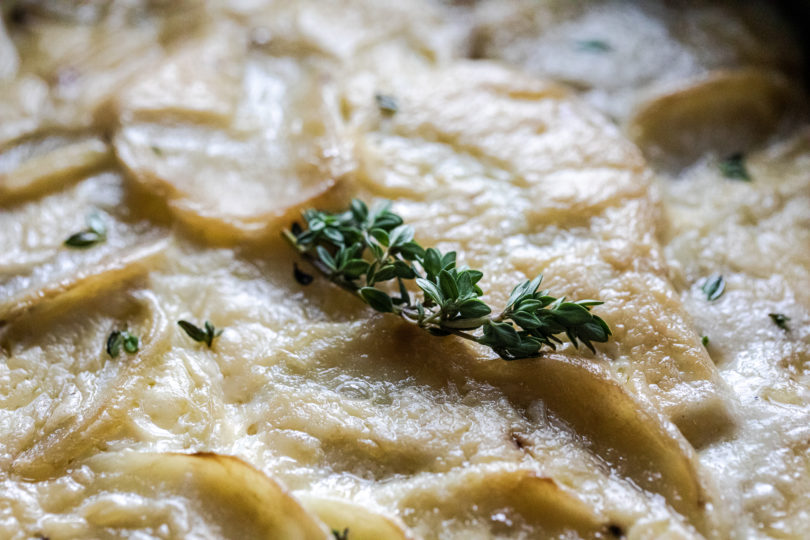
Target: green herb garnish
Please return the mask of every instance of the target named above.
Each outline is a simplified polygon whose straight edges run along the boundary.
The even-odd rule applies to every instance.
[[[715,300],[723,294],[725,289],[725,281],[721,274],[716,274],[706,280],[701,289],[709,301]]]
[[[381,112],[387,115],[392,115],[399,111],[397,100],[392,96],[378,93],[374,95],[377,105]]]
[[[223,331],[222,329],[216,330],[213,324],[206,320],[204,324],[204,328],[200,328],[195,325],[194,324],[184,320],[179,320],[178,324],[185,332],[190,337],[195,341],[200,342],[204,342],[210,348],[213,342],[213,339],[219,336]]]
[[[777,326],[783,330],[787,331],[790,329],[787,325],[787,321],[791,320],[790,317],[780,313],[769,313],[768,315]]]
[[[114,358],[118,356],[122,347],[127,353],[132,354],[138,351],[139,345],[139,341],[138,337],[130,333],[126,330],[120,331],[115,330],[108,337],[106,344],[106,351],[109,356]]]
[[[335,529],[332,529],[332,533],[334,537],[335,540],[349,540],[349,530],[350,529],[346,528],[341,532]]]
[[[99,213],[95,211],[90,213],[86,217],[87,228],[70,236],[65,240],[64,245],[71,247],[83,248],[88,247],[106,240],[107,234],[107,229],[105,221]]]
[[[701,339],[701,342],[704,347],[708,347],[710,341],[709,337],[704,335]]]
[[[611,51],[612,47],[606,42],[601,40],[591,39],[593,40],[581,40],[576,42],[576,46],[578,50],[582,51],[598,53],[602,53]]]
[[[738,152],[733,154],[732,154],[722,161],[718,165],[722,174],[726,178],[750,182],[751,178],[745,165],[743,153]]]
[[[478,285],[483,275],[480,271],[456,265],[456,252],[442,253],[433,247],[425,249],[414,241],[414,229],[404,224],[400,216],[390,211],[390,203],[370,211],[361,200],[354,200],[349,210],[336,213],[308,210],[303,213],[306,229],[296,224],[283,235],[313,267],[335,284],[357,295],[376,311],[398,314],[403,320],[438,336],[454,335],[490,347],[505,360],[538,357],[544,345],[553,349],[563,341],[556,335],[564,333],[576,347],[581,342],[595,353],[592,342],[606,342],[612,333],[605,321],[590,312],[591,308],[603,303],[595,300],[566,301],[549,295],[547,290],[538,290],[543,276],[522,282],[514,288],[504,309],[494,317],[490,307],[479,298],[484,293]],[[412,280],[424,297],[419,301],[406,285]],[[479,328],[482,334],[471,334]]]

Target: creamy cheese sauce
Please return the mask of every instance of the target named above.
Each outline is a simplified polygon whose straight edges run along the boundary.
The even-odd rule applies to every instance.
[[[461,2],[295,1],[291,2],[20,2],[3,7],[0,46],[0,536],[11,538],[333,538],[348,527],[348,539],[477,538],[800,538],[810,523],[810,379],[810,137],[796,119],[798,56],[777,15],[764,5],[698,4],[683,10],[655,2]],[[486,302],[501,306],[515,283],[543,272],[553,294],[605,300],[596,310],[612,327],[613,338],[592,352],[567,344],[537,359],[505,362],[483,347],[427,334],[378,313],[320,278],[304,288],[292,276],[295,254],[278,235],[306,207],[341,208],[354,196],[372,203],[390,199],[424,246],[458,250],[460,261],[482,270]],[[104,241],[78,250],[62,245],[94,213],[107,225]],[[175,323],[210,321],[223,331],[210,348],[191,340]],[[109,356],[104,347],[112,330],[127,330],[140,338],[139,351]],[[718,162],[729,152],[743,151],[750,182],[724,177]],[[726,281],[724,295],[709,302],[700,286],[718,272]],[[397,113],[384,114],[374,101],[379,92],[396,99]],[[768,313],[787,315],[786,329],[777,326]],[[462,58],[469,53],[512,64]]]

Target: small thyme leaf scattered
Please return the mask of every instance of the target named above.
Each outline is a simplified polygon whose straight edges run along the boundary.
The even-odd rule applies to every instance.
[[[597,53],[601,53],[608,52],[612,50],[612,46],[603,40],[592,39],[590,40],[581,40],[576,42],[576,48],[581,51]]]
[[[107,227],[105,222],[101,215],[97,212],[93,211],[86,216],[87,229],[73,234],[65,240],[64,245],[70,247],[81,248],[88,247],[106,240],[107,232]]]
[[[788,331],[789,327],[787,326],[787,322],[791,318],[781,313],[769,313],[768,315],[777,326],[783,330]]]
[[[335,540],[349,540],[349,528],[345,528],[342,532],[338,531],[340,530],[332,529],[332,533],[334,537]]]
[[[708,347],[710,341],[709,337],[704,335],[701,339],[701,342],[704,347]]]
[[[199,327],[190,322],[181,319],[178,324],[189,337],[195,341],[205,343],[210,349],[215,338],[222,334],[223,330],[216,330],[213,324],[206,320],[204,324],[204,328]]]
[[[293,272],[295,280],[300,284],[304,286],[311,284],[314,279],[313,276],[303,271],[298,267],[297,263],[294,263]]]
[[[718,164],[720,170],[724,177],[731,179],[750,182],[751,178],[746,167],[743,154],[739,152],[732,154]]]
[[[393,96],[377,93],[375,96],[375,100],[379,109],[383,114],[390,115],[397,113],[399,109],[397,100]]]
[[[717,274],[707,279],[701,288],[702,292],[705,294],[708,301],[713,301],[720,297],[725,292],[725,281],[721,274]]]
[[[295,224],[283,233],[285,239],[321,274],[340,287],[357,295],[376,311],[398,315],[405,321],[438,336],[454,335],[490,347],[505,360],[538,357],[544,347],[554,348],[563,341],[558,335],[563,333],[576,348],[581,343],[595,353],[593,343],[607,342],[612,332],[606,322],[590,312],[592,308],[601,304],[598,300],[583,300],[572,302],[550,296],[548,290],[539,290],[543,276],[522,282],[514,288],[504,309],[497,314],[480,298],[484,293],[478,284],[484,273],[458,264],[455,252],[442,253],[436,248],[424,248],[414,241],[414,232],[387,204],[370,209],[361,200],[354,200],[348,210],[335,213],[307,210],[302,213],[307,228]],[[414,294],[413,289],[421,293],[421,300]],[[405,283],[412,283],[411,291]]]
[[[120,331],[116,330],[109,335],[106,344],[106,351],[109,356],[114,358],[118,356],[122,347],[127,353],[132,354],[138,351],[139,347],[139,338],[126,330]]]
[[[162,156],[163,154],[163,152],[161,148],[155,145],[150,146],[150,148],[153,153],[158,156]]]

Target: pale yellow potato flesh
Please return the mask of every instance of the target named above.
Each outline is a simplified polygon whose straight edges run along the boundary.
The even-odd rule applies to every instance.
[[[0,33],[0,428],[0,538],[331,538],[348,528],[348,539],[700,538],[801,537],[808,527],[808,374],[810,289],[808,225],[810,146],[805,132],[745,157],[753,182],[736,182],[717,173],[725,147],[683,144],[717,118],[761,130],[748,146],[769,136],[795,98],[791,76],[799,60],[766,7],[699,6],[681,11],[654,3],[483,2],[475,9],[426,1],[94,2],[78,12],[72,2],[25,3],[27,18]],[[380,313],[320,278],[304,288],[291,275],[296,255],[278,235],[306,207],[342,208],[353,195],[374,203],[389,198],[423,245],[458,250],[460,261],[484,271],[485,301],[500,307],[516,282],[543,272],[552,294],[605,300],[594,310],[610,324],[614,335],[594,353],[568,344],[537,359],[505,363],[486,348],[450,337],[440,339]],[[105,241],[80,251],[63,245],[96,210],[109,228]],[[667,74],[635,54],[646,37],[658,37],[677,67]],[[572,41],[602,38],[588,32],[614,23],[623,29],[607,55],[572,47]],[[657,179],[623,129],[649,154],[695,166]],[[111,357],[104,351],[108,334],[118,328],[139,335],[139,351]],[[192,340],[175,324],[182,319],[224,330],[210,348]],[[714,271],[726,276],[727,292],[709,304],[699,286]],[[559,53],[557,71],[524,55],[534,47]],[[459,59],[467,47],[518,66]],[[378,111],[375,93],[389,94],[399,106],[395,115]],[[560,84],[533,79],[532,71],[575,85],[590,106]],[[665,133],[672,110],[687,111],[676,131]],[[787,314],[789,331],[775,326],[768,312]],[[590,105],[624,121],[617,128]],[[717,20],[732,21],[716,35]]]
[[[797,79],[801,68],[801,49],[775,8],[767,2],[700,1],[696,2],[644,0],[629,2],[618,0],[588,0],[573,2],[565,0],[484,0],[476,5],[474,12],[473,48],[477,56],[502,60],[521,67],[530,73],[562,81],[575,87],[587,101],[621,123],[628,120],[639,103],[710,76],[716,70],[750,67],[782,72]]]

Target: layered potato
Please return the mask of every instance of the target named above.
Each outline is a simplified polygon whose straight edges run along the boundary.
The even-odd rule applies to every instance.
[[[769,3],[486,0],[475,2],[340,0],[27,1],[3,2],[0,45],[0,538],[530,539],[535,538],[802,538],[810,523],[810,132],[805,117],[799,48],[778,12]],[[438,338],[372,309],[323,278],[304,286],[293,277],[297,256],[280,235],[307,208],[341,210],[354,197],[372,204],[390,200],[423,245],[457,251],[460,261],[483,272],[484,301],[503,306],[514,284],[542,273],[554,295],[605,301],[594,310],[614,332],[595,352],[567,343],[534,359],[505,362],[488,348],[452,337]],[[209,346],[192,340],[176,323],[210,321],[223,332]],[[108,354],[110,332],[125,330],[138,338],[137,350]],[[65,246],[66,239],[102,221],[104,230],[89,246]],[[721,275],[717,297],[706,290]]]

